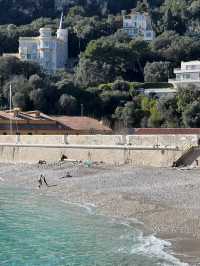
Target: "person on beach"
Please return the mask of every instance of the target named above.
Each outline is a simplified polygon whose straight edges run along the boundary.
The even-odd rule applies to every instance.
[[[38,182],[39,183],[38,188],[42,188],[41,187],[43,183],[42,177],[44,176],[40,175],[40,179],[39,177]]]
[[[71,172],[67,172],[65,176],[59,178],[62,179],[67,178],[71,178],[73,176],[69,173]]]
[[[38,180],[39,186],[37,187],[41,188],[44,182],[46,186],[49,187],[49,186],[44,175],[41,174],[39,179]]]
[[[69,178],[73,176],[68,172],[67,171],[66,177]]]
[[[43,181],[46,185],[48,187],[49,186],[44,175],[42,175]]]

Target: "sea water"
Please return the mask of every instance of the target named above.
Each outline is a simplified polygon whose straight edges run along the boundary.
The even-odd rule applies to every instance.
[[[82,266],[123,266],[182,265],[177,259],[167,253],[165,249],[168,243],[158,239],[153,235],[146,236],[135,226],[126,223],[122,223],[114,219],[99,216],[92,212],[89,207],[85,208],[66,203],[55,197],[49,197],[37,190],[21,189],[14,187],[0,186],[0,265],[9,266]]]

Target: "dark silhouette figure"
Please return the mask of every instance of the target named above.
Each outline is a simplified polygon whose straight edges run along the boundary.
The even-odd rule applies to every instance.
[[[69,158],[65,155],[63,153],[60,160],[63,162],[66,158],[67,159]]]
[[[38,180],[38,184],[39,182],[38,188],[42,188],[41,187],[43,183],[42,175],[41,174],[39,179]]]
[[[41,174],[39,179],[38,180],[39,186],[37,187],[41,188],[44,182],[46,186],[49,187],[49,186],[44,175]]]
[[[39,165],[43,165],[48,163],[44,160],[39,160],[38,163]]]
[[[42,177],[44,182],[48,188],[48,186],[49,186],[44,175]]]
[[[65,176],[64,176],[59,179],[69,178],[73,177],[72,176],[68,171]]]

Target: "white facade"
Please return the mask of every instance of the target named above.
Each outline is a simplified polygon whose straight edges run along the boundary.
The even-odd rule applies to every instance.
[[[57,36],[52,36],[52,30],[49,28],[41,28],[39,32],[40,32],[40,37],[21,37],[19,40],[19,58],[22,60],[30,60],[34,61],[38,63],[48,72],[55,72],[56,70],[65,68],[66,64],[68,60],[68,29],[62,29],[62,17],[61,19],[60,26],[57,32]]]
[[[143,94],[147,96],[150,96],[151,94],[155,94],[158,98],[170,96],[174,96],[175,93],[176,95],[177,90],[174,88],[170,88],[170,87],[168,88],[154,88],[144,89],[142,88],[138,90],[141,94]]]
[[[179,87],[191,84],[191,85],[195,85],[199,87],[200,87],[200,61],[191,61],[189,62],[181,62],[181,68],[179,69],[174,69],[174,73],[176,76],[176,78],[174,79],[169,79],[169,81],[168,82],[173,84],[175,87]]]
[[[148,13],[143,13],[137,12],[133,10],[129,15],[126,15],[123,11],[123,30],[132,38],[142,37],[143,39],[147,41],[151,41],[155,38],[155,34],[152,27],[151,19]]]

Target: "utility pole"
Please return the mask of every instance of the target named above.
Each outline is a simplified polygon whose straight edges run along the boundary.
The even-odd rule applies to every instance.
[[[10,135],[12,135],[12,120],[11,116],[12,108],[12,86],[10,82],[9,96],[9,104],[10,108],[9,106],[10,112]]]
[[[84,113],[84,106],[85,105],[81,104],[81,117],[83,117]]]

